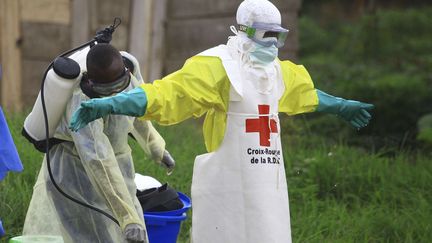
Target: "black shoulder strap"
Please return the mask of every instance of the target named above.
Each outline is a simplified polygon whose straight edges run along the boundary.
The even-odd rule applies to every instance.
[[[37,141],[30,136],[24,128],[22,130],[22,135],[31,143],[32,143],[37,150],[43,153],[46,153],[46,140]],[[56,138],[49,138],[49,147],[51,148],[58,144],[59,144],[66,141],[67,140],[64,140]]]

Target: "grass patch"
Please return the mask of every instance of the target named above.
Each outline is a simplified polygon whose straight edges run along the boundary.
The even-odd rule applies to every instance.
[[[369,153],[361,149],[346,146],[342,143],[330,144],[327,139],[301,131],[291,135],[287,128],[282,136],[290,200],[293,242],[432,242],[432,228],[430,222],[432,215],[432,184],[432,169],[431,160],[425,156],[417,154],[413,155],[400,152],[392,157],[386,157],[384,153]],[[162,182],[167,182],[176,189],[190,195],[193,163],[195,156],[205,151],[202,136],[200,121],[189,121],[180,125],[157,128],[166,140],[167,147],[175,158],[177,163],[176,169],[171,176],[167,176],[164,169],[156,165],[146,157],[134,141],[130,140],[137,172],[155,177]],[[38,153],[20,134],[23,117],[15,116],[8,119],[9,124],[25,168],[24,172],[19,174],[9,174],[5,180],[0,183],[0,215],[7,233],[3,240],[20,234],[33,187],[42,159],[42,154]],[[189,217],[182,225],[179,242],[189,242],[191,219],[191,211]]]

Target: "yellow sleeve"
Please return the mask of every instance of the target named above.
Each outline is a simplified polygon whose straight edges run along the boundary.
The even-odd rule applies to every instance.
[[[289,61],[281,61],[280,63],[283,76],[283,80],[285,85],[285,89],[284,93],[282,97],[279,101],[279,111],[292,115],[304,113],[311,112],[315,111],[318,105],[319,100],[311,78],[309,74],[305,68],[301,65],[297,65]]]
[[[225,97],[224,82],[226,78],[226,73],[218,71],[223,67],[220,59],[216,57],[194,56],[186,61],[183,67],[179,70],[159,80],[154,81],[153,84],[146,84],[140,85],[146,93],[148,101],[146,112],[142,118],[147,119],[154,120],[163,125],[169,125],[178,123],[192,117],[199,117],[210,110],[223,111],[227,111],[227,101],[228,97]]]

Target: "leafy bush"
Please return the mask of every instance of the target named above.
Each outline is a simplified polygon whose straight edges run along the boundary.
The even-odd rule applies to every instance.
[[[375,104],[374,117],[369,127],[360,133],[363,134],[393,140],[398,144],[408,141],[415,141],[416,125],[418,120],[422,115],[432,112],[432,76],[429,71],[432,64],[432,33],[429,28],[432,24],[432,8],[418,9],[377,11],[374,15],[365,15],[356,22],[346,24],[341,22],[335,22],[324,25],[320,25],[310,17],[304,15],[300,20],[301,63],[306,66],[314,80],[316,87],[331,94],[349,99],[354,99]],[[344,129],[348,139],[352,133],[341,123],[334,123],[333,128],[326,128],[320,124],[329,123],[319,116],[312,122],[313,126],[321,127],[320,132],[331,136],[330,131]]]
[[[418,126],[419,132],[417,136],[417,139],[422,142],[427,146],[425,147],[432,147],[432,113],[419,118]]]

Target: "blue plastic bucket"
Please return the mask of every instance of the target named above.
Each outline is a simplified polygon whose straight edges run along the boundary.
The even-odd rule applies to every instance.
[[[180,231],[181,222],[187,218],[186,213],[181,214],[183,215],[177,216],[150,215],[144,214],[147,231],[149,239],[149,243],[176,243],[179,231]]]
[[[183,208],[176,210],[160,212],[146,212],[144,215],[145,222],[149,239],[149,243],[176,243],[181,224],[187,217],[186,212],[191,206],[191,201],[185,194],[178,192],[179,198],[183,203]]]

